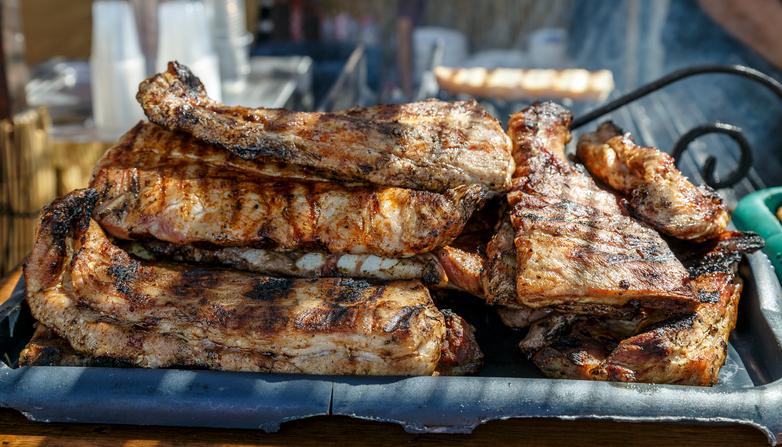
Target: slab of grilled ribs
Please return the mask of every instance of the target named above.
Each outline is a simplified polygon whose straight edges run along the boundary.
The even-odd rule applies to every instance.
[[[149,120],[170,129],[184,131],[198,138],[225,147],[244,158],[285,162],[315,169],[320,175],[342,181],[366,181],[374,184],[404,187],[442,192],[466,184],[480,184],[497,194],[507,190],[513,168],[510,156],[510,145],[500,123],[474,101],[447,103],[435,100],[399,105],[380,105],[368,108],[356,108],[337,113],[308,113],[276,109],[229,107],[218,103],[208,97],[200,81],[185,66],[170,62],[168,70],[142,82],[137,97]]]
[[[558,378],[678,384],[683,385],[711,386],[717,383],[719,371],[726,359],[729,335],[735,326],[742,281],[735,273],[737,265],[743,254],[763,248],[763,240],[754,233],[744,232],[726,232],[704,244],[681,247],[681,253],[687,266],[702,304],[695,312],[675,313],[658,310],[636,317],[630,321],[571,314],[554,314],[534,324],[520,346],[548,377]]]
[[[300,279],[269,277],[231,270],[139,260],[112,243],[91,215],[100,195],[93,189],[85,189],[66,195],[45,209],[39,222],[36,245],[24,269],[27,299],[34,317],[67,341],[76,351],[95,357],[105,357],[143,367],[198,366],[215,369],[327,374],[379,374],[402,375],[458,374],[474,372],[482,357],[469,325],[453,313],[437,311],[424,284],[414,281],[375,284],[357,279]]]
[[[577,147],[578,158],[592,174],[629,199],[624,203],[633,216],[650,224],[663,233],[681,239],[699,242],[717,237],[726,230],[730,218],[722,198],[707,185],[695,186],[677,170],[671,156],[652,147],[642,147],[635,144],[628,133],[624,133],[609,120],[601,124],[595,132],[583,134],[579,139]]]
[[[552,103],[534,105],[512,116],[508,125],[516,168],[508,198],[509,210],[488,247],[484,282],[488,303],[504,307],[501,314],[506,322],[518,326],[525,326],[533,319],[546,315],[552,308],[570,312],[628,317],[641,309],[695,310],[699,302],[686,270],[657,232],[623,213],[616,196],[599,188],[581,169],[569,164],[564,156],[564,145],[570,138],[568,126],[572,116],[566,109]]]
[[[374,255],[388,257],[406,257],[431,251],[444,245],[456,238],[474,210],[483,205],[486,189],[478,185],[461,185],[442,193],[368,184],[350,184],[271,177],[238,157],[229,158],[222,149],[148,123],[140,123],[100,160],[94,171],[90,186],[99,191],[101,199],[94,216],[111,235],[125,239],[144,240],[150,239],[202,248],[248,247],[286,251],[301,250]]]

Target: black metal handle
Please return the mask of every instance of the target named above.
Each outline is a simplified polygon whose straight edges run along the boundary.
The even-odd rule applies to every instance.
[[[715,123],[703,124],[691,130],[681,137],[675,145],[672,151],[671,156],[675,159],[675,163],[678,168],[680,156],[687,148],[690,143],[701,136],[712,133],[721,133],[730,136],[733,140],[737,142],[741,151],[741,155],[738,167],[733,171],[723,180],[717,180],[715,173],[716,163],[716,158],[710,155],[706,160],[703,166],[703,177],[706,184],[716,189],[730,187],[737,183],[747,175],[754,161],[754,154],[750,144],[743,132],[741,128],[727,124],[717,122]]]
[[[725,65],[713,64],[686,68],[676,71],[625,95],[572,121],[570,129],[575,129],[655,91],[681,79],[700,74],[721,73],[736,75],[758,82],[769,89],[782,101],[782,85],[773,78],[757,70],[742,65]],[[720,133],[727,134],[738,143],[741,151],[741,156],[738,168],[732,172],[723,180],[717,180],[715,174],[716,159],[712,156],[708,157],[702,168],[704,180],[709,186],[717,189],[731,186],[737,183],[748,174],[754,160],[754,155],[750,144],[740,128],[719,122],[699,126],[686,133],[675,145],[672,154],[677,164],[681,155],[693,140],[708,133]]]

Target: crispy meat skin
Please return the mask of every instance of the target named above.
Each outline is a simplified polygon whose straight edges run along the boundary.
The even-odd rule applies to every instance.
[[[122,137],[118,145],[108,151],[96,166],[90,185],[100,192],[100,202],[93,215],[109,233],[123,239],[146,240],[152,238],[178,244],[192,244],[202,248],[241,246],[286,251],[303,249],[336,253],[370,254],[396,258],[427,252],[446,244],[457,236],[475,209],[482,206],[486,190],[479,185],[461,186],[443,193],[370,185],[357,185],[272,178],[251,171],[244,166],[234,169],[238,163],[219,164],[221,150],[212,146],[194,143],[192,138],[151,125],[140,124]]]
[[[464,184],[482,184],[498,194],[507,190],[513,166],[508,140],[499,123],[474,101],[447,103],[435,100],[401,105],[379,105],[367,109],[357,108],[338,113],[309,113],[275,109],[228,107],[214,101],[207,96],[200,81],[185,67],[171,62],[167,70],[141,83],[137,97],[149,120],[173,130],[185,131],[200,139],[222,146],[247,159],[275,160],[315,168],[323,175],[342,181],[368,181],[375,184],[406,187],[441,192]]]
[[[425,375],[434,374],[448,333],[445,319],[433,304],[426,288],[419,282],[397,282],[379,285],[353,279],[301,279],[273,278],[240,272],[140,261],[113,245],[89,216],[99,197],[96,191],[87,188],[63,197],[45,209],[39,222],[36,243],[25,267],[26,295],[34,317],[68,340],[77,351],[149,367],[180,365],[204,366],[215,369],[330,374],[370,374]],[[451,336],[463,335],[466,340],[448,340],[449,346],[470,345],[470,330],[452,331]],[[467,363],[476,361],[473,357],[460,356]]]
[[[611,122],[603,122],[595,132],[582,135],[578,142],[578,157],[586,165],[590,172],[624,195],[629,196],[629,204],[632,215],[652,225],[663,233],[682,239],[698,242],[716,237],[725,231],[730,217],[720,196],[707,185],[695,186],[679,172],[670,156],[652,147],[642,147],[635,144],[629,134],[625,134]]]
[[[556,306],[573,311],[591,312],[596,309],[606,313],[606,307],[645,306],[692,310],[698,303],[684,268],[657,233],[624,216],[615,196],[599,188],[588,176],[556,155],[570,138],[568,127],[571,117],[568,111],[553,103],[537,103],[511,117],[509,127],[516,164],[512,190],[508,195],[516,258],[515,273],[510,265],[509,247],[510,229],[501,225],[489,254],[489,289],[498,303],[528,306],[538,309],[549,306]],[[514,278],[516,299],[514,303],[509,278]]]
[[[591,380],[601,380],[711,386],[717,382],[719,371],[726,359],[728,337],[736,322],[737,307],[742,287],[741,279],[735,276],[735,266],[743,254],[762,248],[764,241],[752,232],[727,232],[703,246],[688,248],[682,252],[688,254],[686,262],[703,305],[695,312],[678,314],[658,311],[631,321],[622,321],[564,314],[555,315],[547,321],[535,325],[520,346],[549,377]]]

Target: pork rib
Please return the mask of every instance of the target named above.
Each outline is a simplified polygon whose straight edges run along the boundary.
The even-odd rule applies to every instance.
[[[743,255],[763,247],[763,240],[754,233],[726,232],[702,247],[687,247],[687,264],[702,304],[696,312],[675,314],[659,311],[628,321],[563,314],[557,314],[535,325],[520,345],[548,377],[588,380],[601,380],[707,386],[716,384],[719,371],[726,359],[728,336],[736,324],[737,307],[743,283],[735,274],[736,265]]]
[[[688,273],[659,234],[624,215],[616,197],[600,188],[582,171],[555,155],[570,138],[568,127],[571,114],[554,103],[537,103],[511,117],[508,130],[513,146],[513,155],[517,165],[508,199],[516,254],[515,290],[516,302],[509,302],[507,276],[514,275],[508,266],[507,248],[499,250],[496,266],[506,272],[495,279],[495,291],[504,293],[497,298],[508,304],[528,306],[537,309],[552,306],[572,311],[609,313],[623,307],[648,307],[693,310],[699,303],[689,282]],[[508,247],[498,239],[495,247]]]
[[[481,184],[498,194],[507,190],[513,166],[508,139],[499,123],[474,101],[449,103],[435,100],[401,105],[380,105],[369,108],[355,108],[341,113],[308,113],[276,109],[229,107],[218,103],[208,97],[200,81],[184,66],[172,61],[167,70],[141,83],[137,97],[149,120],[173,130],[181,130],[203,140],[220,145],[247,159],[274,160],[315,168],[324,176],[343,181],[367,181],[375,184],[423,189],[441,192],[462,185]]]
[[[63,337],[79,352],[111,358],[146,367],[194,365],[218,369],[327,374],[429,375],[435,373],[444,348],[449,359],[443,371],[470,371],[480,360],[469,325],[458,319],[450,332],[444,316],[434,306],[427,290],[419,281],[376,284],[354,279],[294,279],[265,277],[250,273],[141,261],[112,244],[90,215],[99,198],[96,190],[80,190],[57,200],[43,211],[38,227],[37,241],[25,267],[26,296],[34,317]],[[446,341],[447,336],[461,338]]]
[[[730,217],[720,196],[707,185],[695,186],[675,168],[673,157],[652,147],[642,147],[635,144],[629,134],[624,133],[610,121],[601,124],[595,132],[582,135],[579,139],[577,152],[579,158],[593,174],[621,193],[629,197],[630,210],[634,216],[652,225],[660,231],[676,238],[698,242],[719,236],[725,231]]]
[[[207,162],[219,148],[196,144],[186,135],[163,130],[152,124],[140,124],[122,137],[118,145],[108,151],[95,168],[90,186],[98,190],[101,198],[93,216],[109,233],[120,238],[138,240],[156,239],[177,244],[193,244],[207,249],[238,246],[286,251],[302,249],[335,253],[369,254],[394,258],[410,256],[431,251],[448,243],[457,236],[474,211],[482,206],[486,189],[478,185],[460,186],[442,193],[371,185],[357,185],[272,178],[240,168]]]

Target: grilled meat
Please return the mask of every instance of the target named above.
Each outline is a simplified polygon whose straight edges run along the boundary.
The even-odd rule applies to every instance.
[[[67,366],[90,367],[113,367],[118,368],[132,366],[128,363],[111,358],[95,356],[78,352],[71,347],[67,340],[55,334],[52,330],[41,324],[37,324],[34,335],[22,351],[18,363],[20,367],[27,366]]]
[[[479,361],[479,349],[472,345],[471,327],[456,317],[449,332],[446,319],[434,306],[426,288],[418,281],[377,284],[355,279],[295,279],[266,277],[248,273],[138,260],[111,243],[90,215],[100,196],[95,190],[87,189],[68,194],[45,209],[39,222],[36,243],[24,270],[27,299],[34,317],[66,339],[77,351],[148,367],[180,365],[204,366],[215,369],[330,374],[428,375],[435,373],[441,355],[450,359],[445,370],[458,372]]]
[[[425,253],[405,258],[387,258],[364,254],[333,254],[325,252],[305,252],[301,251],[285,252],[243,247],[231,247],[215,249],[207,249],[197,248],[192,245],[181,245],[154,240],[141,243],[155,258],[171,259],[178,262],[221,265],[244,271],[254,272],[268,275],[307,278],[332,277],[349,277],[382,280],[410,280],[419,279],[430,288],[442,288],[448,286],[449,280],[445,270],[433,253]]]
[[[483,286],[481,282],[481,272],[484,268],[485,258],[481,253],[471,252],[450,246],[446,246],[438,249],[434,252],[448,279],[448,283],[447,288],[467,292],[479,297],[484,296]]]
[[[602,380],[708,386],[716,384],[719,371],[725,361],[729,334],[735,325],[738,301],[742,287],[741,279],[735,276],[735,268],[742,255],[763,248],[763,240],[753,233],[727,232],[701,247],[689,247],[686,262],[702,305],[695,312],[675,314],[664,311],[656,311],[632,320],[614,320],[582,316],[557,314],[534,326],[520,346],[549,377],[591,380]]]
[[[534,104],[510,117],[508,132],[511,138],[516,169],[512,178],[512,188],[508,195],[508,201],[511,206],[515,205],[516,197],[523,195],[529,195],[556,198],[591,206],[609,214],[623,214],[616,196],[599,188],[580,168],[570,165],[564,157],[564,144],[571,140],[569,126],[572,116],[570,112],[557,104],[547,102]]]
[[[509,132],[513,145],[513,155],[517,165],[508,199],[516,253],[516,272],[510,266],[509,244],[510,228],[501,226],[503,243],[497,237],[497,247],[503,247],[490,256],[488,272],[497,276],[489,276],[490,288],[501,303],[529,306],[536,309],[551,306],[578,312],[615,312],[611,308],[659,307],[671,309],[694,309],[698,303],[685,269],[658,234],[624,215],[615,196],[601,189],[581,171],[555,155],[570,138],[568,128],[571,116],[566,110],[552,103],[536,104],[510,117]],[[509,282],[510,277],[515,278],[515,300]],[[633,311],[625,308],[621,313]]]
[[[486,249],[486,263],[481,276],[487,304],[492,305],[518,305],[518,295],[516,291],[516,248],[514,243],[515,231],[511,222],[509,212],[505,212],[499,223],[495,232]]]
[[[90,185],[100,192],[100,201],[94,215],[106,231],[119,238],[138,240],[156,239],[177,244],[189,244],[204,248],[245,247],[289,251],[302,249],[335,253],[369,254],[395,258],[429,252],[448,243],[457,236],[475,209],[482,205],[486,190],[478,185],[460,186],[442,193],[371,185],[356,185],[269,178],[248,172],[244,167],[234,170],[232,166],[202,162],[202,158],[210,159],[216,147],[192,144],[193,138],[140,124],[123,136],[118,145],[108,151],[95,168]]]
[[[356,108],[338,113],[309,113],[275,109],[230,107],[217,103],[207,96],[200,81],[185,66],[172,62],[167,70],[141,83],[137,97],[149,120],[173,130],[182,130],[202,140],[221,145],[244,158],[285,162],[317,169],[321,175],[343,181],[366,181],[376,184],[442,192],[462,185],[481,184],[498,194],[507,190],[513,167],[508,139],[499,123],[474,101],[447,103],[435,100],[401,105],[380,105],[369,108]]]
[[[706,184],[696,187],[678,171],[671,156],[652,147],[642,147],[635,144],[629,134],[625,134],[610,121],[601,124],[595,132],[582,135],[579,139],[577,152],[580,160],[586,165],[590,172],[624,195],[628,196],[631,215],[652,225],[660,231],[677,238],[699,242],[718,236],[725,231],[730,217],[720,196]]]
[[[642,226],[626,216],[606,214],[595,208],[564,200],[525,196],[520,198],[511,214],[511,221],[516,229],[517,267],[516,291],[522,304],[535,308],[550,306],[578,306],[647,307],[677,310],[694,310],[699,302],[693,291],[687,272],[668,246],[655,231]]]

